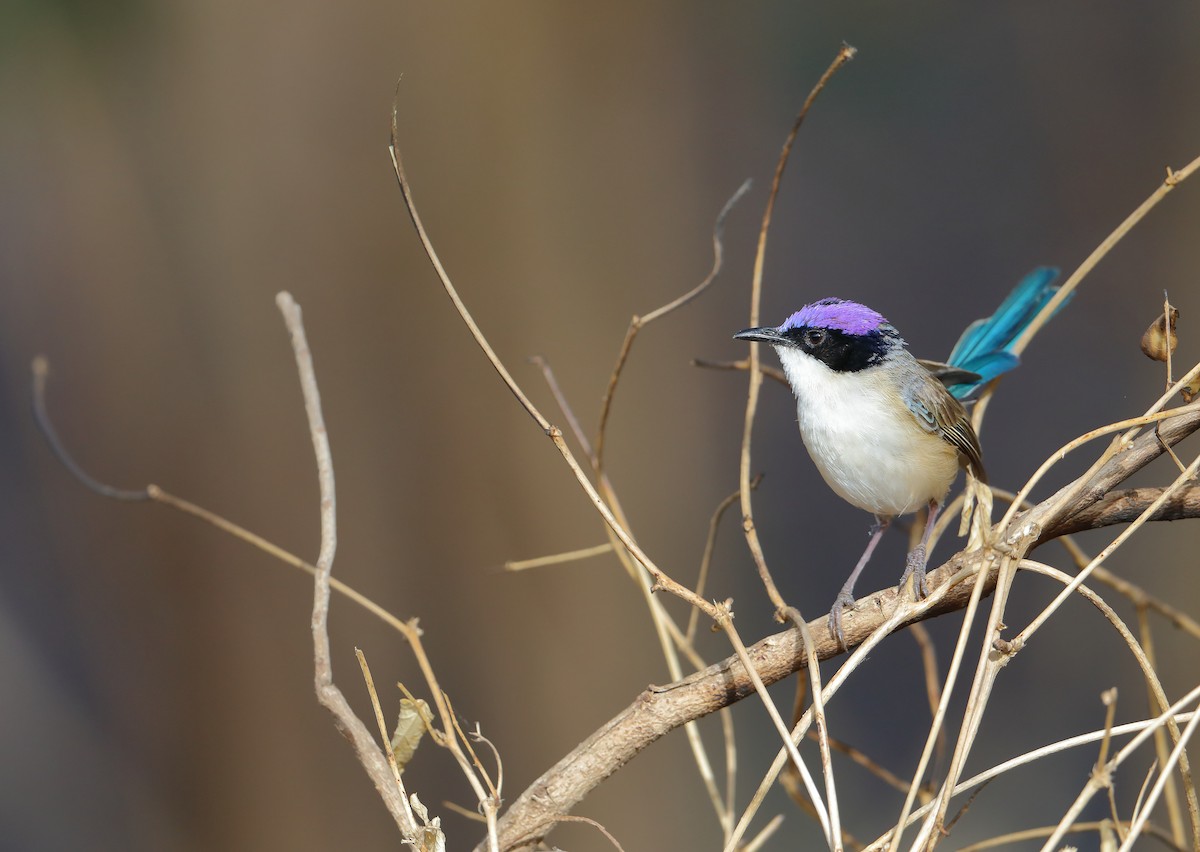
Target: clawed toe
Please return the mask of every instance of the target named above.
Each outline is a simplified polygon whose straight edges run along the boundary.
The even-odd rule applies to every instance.
[[[927,555],[924,546],[917,546],[908,556],[905,569],[897,589],[902,593],[911,575],[913,581],[915,599],[920,600],[928,596],[930,591],[927,581],[926,572]]]
[[[844,651],[848,650],[842,626],[842,613],[845,608],[853,609],[855,604],[854,598],[848,593],[842,592],[837,598],[829,614],[829,629],[836,639],[840,648]]]

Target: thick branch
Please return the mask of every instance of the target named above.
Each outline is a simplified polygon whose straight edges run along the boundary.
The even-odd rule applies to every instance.
[[[1056,537],[1112,525],[1132,522],[1144,512],[1163,492],[1162,488],[1146,487],[1111,492],[1089,508],[1073,514],[1056,527],[1054,533]],[[1200,485],[1177,490],[1148,520],[1153,521],[1170,521],[1200,517]]]
[[[1066,486],[1054,495],[1016,518],[1013,524],[1014,528],[1026,524],[1033,524],[1040,532],[1036,544],[1041,544],[1050,539],[1086,528],[1068,528],[1074,517],[1088,510],[1104,498],[1115,488],[1164,452],[1164,446],[1173,446],[1200,428],[1200,412],[1194,410],[1182,415],[1162,421],[1157,435],[1152,431],[1143,434],[1111,459],[1084,484],[1069,505],[1058,507],[1058,497],[1080,486],[1078,480]]]
[[[630,761],[638,752],[677,727],[736,702],[753,692],[749,675],[735,655],[675,683],[646,689],[635,701],[546,772],[516,799],[498,823],[502,850],[530,847],[549,832],[556,816],[570,812],[596,785]],[[1033,548],[1059,536],[1130,520],[1136,506],[1146,508],[1161,491],[1142,489],[1109,493],[1114,488],[1163,452],[1163,444],[1151,431],[1133,441],[1085,482],[1076,482],[1014,519],[1012,529],[1029,529]],[[748,649],[762,682],[769,686],[805,666],[806,656],[798,630],[793,628],[767,637]],[[859,599],[855,615],[844,624],[847,644],[853,648],[889,619],[900,603],[898,589],[891,587]],[[938,603],[912,620],[920,621],[965,607],[975,586],[972,578],[951,587]],[[1200,487],[1190,487],[1166,505],[1153,519],[1167,520],[1200,515]],[[983,551],[960,552],[928,575],[931,587],[938,588],[966,566],[977,567],[985,557]],[[1163,421],[1160,433],[1165,444],[1172,446],[1200,428],[1200,411]],[[828,628],[828,615],[808,623],[818,659],[825,660],[843,653]],[[996,581],[995,565],[979,573],[989,595]],[[1058,496],[1073,488],[1080,488],[1074,501],[1066,508],[1058,508]]]

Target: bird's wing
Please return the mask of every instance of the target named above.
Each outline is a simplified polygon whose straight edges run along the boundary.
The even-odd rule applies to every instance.
[[[918,363],[947,388],[952,385],[977,383],[982,381],[982,376],[978,373],[967,370],[941,362],[924,359],[917,359]]]
[[[986,482],[986,475],[982,461],[982,453],[978,438],[963,405],[956,399],[931,375],[924,373],[922,381],[914,382],[910,390],[905,396],[905,402],[916,420],[927,431],[934,432],[962,453],[976,478]]]

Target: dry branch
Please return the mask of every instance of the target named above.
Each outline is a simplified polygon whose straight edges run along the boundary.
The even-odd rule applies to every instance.
[[[287,292],[278,294],[277,302],[291,337],[317,464],[320,489],[320,517],[321,541],[314,582],[314,603],[311,623],[314,647],[315,688],[318,699],[332,714],[338,728],[351,743],[359,760],[375,785],[377,791],[400,828],[404,839],[415,844],[422,832],[410,808],[406,797],[385,756],[364,723],[356,715],[343,694],[333,681],[328,630],[328,613],[330,598],[330,576],[336,549],[336,504],[332,459],[313,366],[302,322],[300,308]]]
[[[1110,492],[1091,506],[1073,514],[1055,527],[1055,537],[1133,521],[1161,495],[1164,489],[1153,487],[1143,487]],[[1200,485],[1179,489],[1150,517],[1149,521],[1171,521],[1200,517]]]
[[[547,832],[555,814],[568,813],[588,792],[659,738],[683,724],[730,705],[754,692],[751,677],[735,654],[691,676],[671,684],[649,687],[627,708],[604,725],[538,779],[510,805],[499,821],[501,849],[512,849],[541,839],[530,834],[531,826],[543,826]],[[1089,517],[1097,528],[1121,521],[1112,518],[1120,499],[1106,500],[1109,491],[1164,452],[1158,437],[1152,432],[1139,437],[1087,479],[1076,482],[1017,517],[1011,528],[1032,530],[1030,550],[1067,533],[1081,531]],[[767,637],[747,649],[760,679],[769,686],[805,666],[805,652],[798,628],[792,628]],[[976,551],[957,553],[928,576],[937,603],[911,620],[920,621],[965,607],[976,581],[967,578],[939,596],[939,588],[964,568],[977,568],[989,559],[987,553]],[[855,618],[846,624],[846,641],[853,648],[887,621],[903,603],[895,586],[861,598]],[[1172,446],[1200,428],[1200,411],[1194,410],[1162,422],[1161,440]],[[826,660],[842,653],[828,626],[828,615],[808,623],[818,660]],[[1072,506],[1059,510],[1056,497],[1072,487],[1080,489]],[[981,574],[985,593],[990,593],[997,576],[994,562]],[[1194,498],[1197,487],[1182,492]],[[1165,508],[1155,518],[1169,519]],[[1152,500],[1140,503],[1145,509]]]

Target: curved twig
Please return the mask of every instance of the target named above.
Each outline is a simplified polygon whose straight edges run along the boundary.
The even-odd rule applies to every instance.
[[[152,499],[148,489],[132,490],[117,488],[103,483],[89,475],[73,458],[66,449],[53,425],[45,406],[45,391],[49,368],[48,360],[39,354],[32,362],[32,408],[36,424],[57,459],[75,479],[90,490],[103,497],[130,502],[146,501]]]
[[[593,457],[593,466],[598,475],[602,473],[607,423],[617,385],[635,339],[642,328],[654,321],[682,307],[696,298],[708,288],[719,273],[723,264],[723,243],[722,238],[725,219],[734,206],[750,190],[751,182],[748,178],[728,200],[717,215],[712,233],[713,263],[709,273],[701,282],[687,292],[668,303],[644,315],[635,315],[630,322],[602,401]]]

